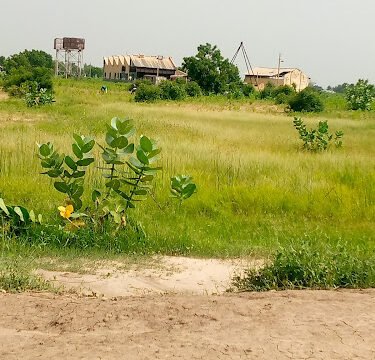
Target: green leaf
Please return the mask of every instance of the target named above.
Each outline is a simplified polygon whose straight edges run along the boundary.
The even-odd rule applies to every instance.
[[[147,190],[141,189],[137,190],[133,193],[136,195],[146,195],[148,194]]]
[[[82,186],[78,186],[76,189],[75,188],[72,194],[72,197],[77,198],[81,197],[84,191],[84,188]]]
[[[130,144],[126,147],[123,149],[122,149],[121,153],[126,154],[130,154],[134,152],[134,144],[132,144],[134,143]]]
[[[34,224],[36,221],[36,219],[35,214],[33,210],[32,209],[29,213],[30,219]]]
[[[141,182],[148,182],[153,180],[154,178],[154,176],[152,175],[146,175],[141,178]]]
[[[45,159],[47,160],[42,160],[41,163],[42,168],[50,168],[54,165],[51,165],[51,163],[50,159]]]
[[[121,184],[121,182],[117,179],[113,179],[115,180],[112,180],[106,183],[105,186],[114,190],[118,190],[120,188]]]
[[[161,149],[159,148],[154,150],[153,150],[149,153],[148,158],[150,159],[158,155],[161,151]]]
[[[88,141],[90,142],[85,143],[85,144],[81,149],[82,153],[86,153],[90,152],[93,148],[95,144],[95,141],[93,140]]]
[[[129,167],[132,170],[138,175],[143,171],[136,166],[129,162],[126,162],[126,163]],[[131,158],[130,160],[132,160]]]
[[[151,141],[150,140],[150,139],[145,136],[141,136],[140,141],[140,145],[141,147],[144,152],[151,152],[153,150],[153,146]]]
[[[92,193],[92,201],[95,202],[101,197],[101,193],[97,190],[94,190]]]
[[[79,210],[82,206],[82,201],[81,199],[77,197],[78,198],[72,198],[73,204],[75,210]]]
[[[94,162],[94,158],[85,158],[81,160],[79,160],[77,161],[77,165],[80,166],[88,166]]]
[[[75,162],[70,156],[66,156],[65,158],[65,162],[71,170],[75,171],[77,170],[77,166]]]
[[[131,199],[127,194],[120,190],[117,189],[113,191],[117,192],[116,193],[126,200],[130,200]]]
[[[49,177],[54,178],[56,178],[60,176],[63,172],[63,170],[61,169],[54,169],[50,170],[46,173]]]
[[[5,204],[4,200],[1,197],[0,199],[0,207],[3,212],[7,215],[9,216],[10,215],[7,207]]]
[[[70,179],[71,177],[72,179],[72,175],[66,170],[64,170],[64,176]]]
[[[84,171],[77,171],[73,173],[72,176],[74,178],[79,178],[84,176],[86,172]]]
[[[196,185],[192,183],[190,184],[189,184],[184,188],[182,192],[184,200],[190,197],[195,193],[196,189]]]
[[[131,122],[130,120],[118,120],[116,124],[118,131],[120,135],[125,135],[128,137],[129,137],[133,134],[135,130],[134,126]]]
[[[117,130],[118,129],[117,126],[117,122],[118,122],[122,121],[117,117],[115,117],[111,119],[111,127]]]
[[[84,139],[83,141],[83,136],[81,136],[77,134],[73,134],[73,137],[80,149],[82,149],[82,148],[85,144]]]
[[[78,146],[77,144],[72,144],[72,149],[77,158],[81,159],[83,158],[83,154],[81,150]]]
[[[147,165],[149,164],[149,162],[148,158],[142,149],[139,149],[136,154],[137,156],[137,158],[142,164]]]
[[[126,137],[122,136],[121,136],[117,138],[112,142],[111,146],[117,148],[121,149],[125,148],[128,144],[128,141]]]
[[[14,211],[19,217],[22,222],[25,222],[24,215],[20,207],[16,206],[13,209]]]
[[[39,146],[39,152],[41,156],[46,157],[50,155],[52,151],[52,149],[47,144],[43,144]]]
[[[67,193],[69,190],[69,186],[64,182],[56,182],[55,181],[54,186],[57,191],[64,193]]]
[[[43,219],[41,214],[38,214],[38,220],[39,224],[42,224],[42,221]]]

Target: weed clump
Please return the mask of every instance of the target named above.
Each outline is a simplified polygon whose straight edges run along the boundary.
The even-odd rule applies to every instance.
[[[358,248],[352,249],[346,244],[339,243],[335,245],[322,247],[320,248],[307,240],[297,245],[290,245],[284,248],[280,248],[273,256],[272,260],[268,264],[262,268],[257,270],[253,269],[247,269],[243,276],[236,276],[233,280],[234,288],[240,291],[259,291],[297,289],[320,289],[343,288],[369,288],[375,286],[375,255],[368,256],[368,249],[362,248]]]
[[[43,279],[37,276],[31,274],[24,270],[19,268],[16,264],[10,264],[4,269],[0,270],[0,289],[7,292],[13,292],[36,291],[44,291],[51,290],[51,285]]]

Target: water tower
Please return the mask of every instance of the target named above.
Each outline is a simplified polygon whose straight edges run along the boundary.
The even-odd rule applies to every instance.
[[[82,73],[83,61],[83,52],[85,48],[85,39],[81,38],[75,38],[66,37],[62,38],[54,38],[54,49],[56,50],[55,67],[55,76],[62,75],[66,78],[69,77],[80,77]]]

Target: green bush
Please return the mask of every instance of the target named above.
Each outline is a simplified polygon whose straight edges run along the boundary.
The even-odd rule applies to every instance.
[[[297,117],[294,117],[293,123],[300,136],[300,138],[303,142],[303,148],[310,151],[315,152],[320,151],[327,150],[333,140],[335,145],[338,148],[342,146],[342,138],[344,134],[341,130],[335,132],[335,134],[330,134],[329,131],[328,121],[320,121],[318,125],[317,129],[312,129],[308,130],[302,119]]]
[[[198,83],[194,81],[190,81],[185,84],[185,89],[188,97],[197,97],[202,96],[202,91]]]
[[[53,104],[54,100],[52,93],[46,89],[42,88],[38,90],[36,86],[35,87],[31,87],[29,90],[25,95],[25,101],[28,107],[39,106],[49,104]]]
[[[251,84],[243,84],[242,87],[242,91],[244,96],[247,97],[251,96],[255,91],[255,89],[253,85]]]
[[[154,85],[150,85],[143,83],[141,83],[139,87],[137,89],[135,94],[135,98],[134,98],[136,102],[153,102],[160,99],[161,97],[161,91],[159,87]]]
[[[159,86],[161,95],[160,95],[162,99],[169,100],[182,100],[187,97],[187,93],[185,89],[185,85],[184,83],[180,83],[173,81],[165,80],[167,81],[162,81]]]
[[[265,99],[271,99],[273,98],[273,94],[275,87],[272,83],[267,83],[264,88],[264,89],[259,92],[259,98],[264,100]]]
[[[295,94],[296,92],[294,88],[294,87],[287,85],[282,85],[284,86],[279,86],[274,88],[271,95],[272,95],[273,98],[275,98],[281,94],[288,96]]]
[[[291,97],[288,102],[289,107],[291,111],[298,112],[320,112],[324,110],[324,104],[318,92],[313,89],[308,87],[300,92]]]
[[[287,95],[283,93],[279,93],[275,98],[275,100],[274,98],[276,104],[288,104],[289,100],[290,100],[290,96]]]
[[[252,268],[246,270],[243,276],[236,276],[233,280],[234,288],[241,291],[260,291],[294,289],[305,289],[309,288],[316,289],[343,288],[369,288],[375,286],[375,257],[374,253],[368,253],[368,248],[350,248],[347,244],[327,245],[321,248],[307,241],[297,245],[290,245],[285,248],[280,248],[274,255],[270,263],[257,270]]]
[[[233,83],[234,84],[229,84],[227,94],[228,99],[236,99],[236,100],[240,99],[244,97],[242,86],[241,85],[243,84],[239,84]]]
[[[346,87],[345,92],[346,99],[351,110],[361,110],[363,111],[367,110],[371,110],[372,103],[375,98],[375,86],[368,83],[368,80],[364,80],[360,79],[355,85],[351,84]]]

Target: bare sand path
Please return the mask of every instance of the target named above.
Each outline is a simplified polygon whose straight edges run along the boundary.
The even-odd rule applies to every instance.
[[[242,266],[239,262],[177,258],[161,258],[157,264],[139,269],[130,267],[120,270],[99,268],[93,273],[84,275],[64,272],[41,272],[44,276],[68,287],[79,289],[80,293],[72,295],[60,295],[40,293],[0,294],[0,359],[212,359],[331,359],[375,359],[375,290],[299,291],[236,294],[223,292],[229,283],[230,276]],[[84,296],[85,292],[93,296]]]
[[[375,291],[298,291],[292,292],[237,294],[213,296],[201,295],[149,295],[108,299],[40,294],[0,295],[0,359],[245,359],[375,359]]]

